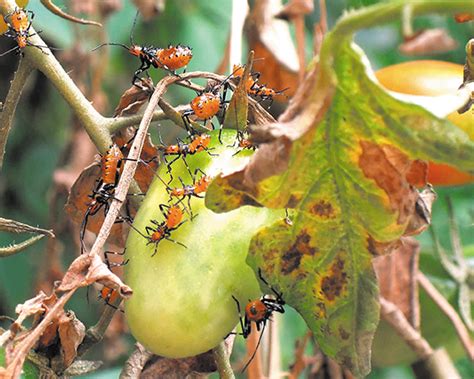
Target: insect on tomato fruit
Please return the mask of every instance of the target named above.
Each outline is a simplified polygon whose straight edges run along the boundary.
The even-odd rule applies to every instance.
[[[447,62],[427,60],[421,60],[398,64],[386,67],[376,72],[376,76],[379,81],[386,89],[405,94],[425,96],[437,96],[455,93],[462,82],[463,74],[463,66]],[[449,165],[440,163],[430,162],[429,165],[428,180],[431,184],[439,186],[460,185],[474,182],[474,176],[460,171]],[[474,114],[471,110],[461,114],[454,112],[446,118],[462,129],[474,140]]]
[[[187,248],[164,239],[160,243],[158,254],[152,256],[155,247],[134,230],[130,232],[127,242],[126,258],[131,259],[124,268],[125,280],[133,289],[134,295],[125,302],[125,313],[129,327],[135,338],[153,353],[166,357],[177,358],[197,355],[217,346],[239,322],[239,316],[233,296],[243,305],[250,299],[257,299],[262,296],[254,273],[245,262],[251,238],[259,228],[284,217],[284,211],[252,207],[243,207],[228,213],[217,214],[205,208],[204,199],[193,196],[189,199],[194,216],[193,220],[188,213],[183,215],[186,222],[173,232],[172,238],[184,244]],[[143,202],[134,220],[134,229],[143,230],[150,224],[150,220],[163,220],[158,205],[169,203],[169,189],[182,186],[179,178],[189,178],[188,168],[181,158],[173,163],[172,172],[174,179],[167,185],[169,176],[166,165],[162,165]],[[211,142],[209,146],[218,156],[201,153],[187,156],[186,160],[192,173],[198,168],[213,178],[221,171],[239,167],[252,151],[246,150],[234,157],[236,148],[231,146],[236,137],[236,131],[222,130],[223,145],[218,142],[218,131],[211,132]]]

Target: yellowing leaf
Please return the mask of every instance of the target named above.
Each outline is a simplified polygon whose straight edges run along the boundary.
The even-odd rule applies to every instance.
[[[294,209],[291,226],[283,220],[258,231],[252,240],[247,261],[254,269],[261,268],[267,281],[283,293],[283,298],[302,315],[313,332],[323,352],[332,357],[358,377],[370,372],[371,343],[379,319],[378,288],[372,264],[372,257],[387,252],[398,246],[400,237],[420,233],[430,222],[431,205],[435,197],[430,187],[420,194],[413,185],[424,184],[425,167],[417,158],[447,162],[467,171],[474,172],[474,145],[466,134],[445,120],[438,119],[422,108],[394,99],[369,77],[362,53],[334,34],[327,38],[323,46],[318,75],[313,85],[308,85],[294,108],[294,117],[285,123],[269,125],[266,132],[274,141],[262,145],[245,168],[231,175],[218,177],[207,190],[206,205],[215,211],[222,212],[244,205],[257,205],[269,207]]]

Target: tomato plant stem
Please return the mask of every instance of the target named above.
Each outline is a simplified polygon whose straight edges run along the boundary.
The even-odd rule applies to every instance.
[[[213,353],[214,357],[218,370],[221,379],[234,379],[235,377],[232,369],[230,364],[229,357],[226,351],[225,343],[223,340],[220,344],[213,349]]]

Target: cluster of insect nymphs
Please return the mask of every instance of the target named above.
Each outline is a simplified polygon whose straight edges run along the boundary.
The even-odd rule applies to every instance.
[[[213,155],[210,148],[211,136],[205,133],[199,134],[193,129],[190,116],[205,123],[221,112],[223,120],[228,102],[225,97],[231,80],[236,85],[243,76],[244,66],[235,65],[231,74],[219,83],[213,85],[197,95],[190,103],[190,108],[181,115],[188,134],[187,140],[177,140],[177,144],[165,145],[162,141],[159,149],[167,166],[170,179],[167,183],[162,179],[169,196],[168,204],[160,204],[159,208],[163,216],[163,221],[152,220],[143,232],[135,228],[131,223],[132,219],[129,215],[121,218],[120,222],[129,221],[132,228],[146,239],[148,244],[155,244],[153,256],[157,253],[159,243],[165,239],[185,247],[182,243],[171,238],[171,234],[184,223],[185,212],[189,213],[191,221],[195,216],[191,208],[191,198],[202,198],[212,179],[199,168],[192,173],[186,161],[186,156],[204,152]],[[91,200],[84,216],[80,230],[81,252],[84,251],[84,236],[89,217],[95,215],[103,208],[105,216],[115,193],[125,160],[124,151],[131,141],[120,147],[115,143],[101,156],[100,169],[101,173],[90,196]],[[138,17],[135,17],[130,38],[130,46],[118,43],[108,43],[98,46],[111,45],[121,46],[140,59],[140,66],[134,73],[132,82],[135,86],[141,80],[140,75],[144,73],[148,76],[148,71],[151,67],[163,69],[177,76],[176,70],[186,68],[193,56],[191,48],[180,44],[163,48],[136,45],[133,41],[133,31]],[[268,284],[259,270],[259,277],[272,291],[273,295],[264,295],[260,299],[249,301],[245,308],[244,317],[241,316],[241,307],[239,301],[234,297],[239,315],[242,332],[238,333],[246,339],[252,331],[251,326],[254,322],[258,331],[264,331],[266,323],[274,312],[284,313],[285,302],[281,294]],[[42,50],[45,46],[34,45],[27,39],[35,34],[30,34],[34,13],[20,8],[3,17],[8,29],[4,35],[15,40],[17,45],[0,56],[16,51],[21,52],[27,46],[34,46]],[[248,94],[262,101],[267,100],[273,101],[274,96],[282,94],[286,90],[277,91],[259,82],[260,73],[251,73],[245,85]],[[181,183],[180,187],[173,188],[168,185],[173,181],[172,170],[172,163],[181,158],[187,167],[193,183],[187,185],[182,178],[178,178]],[[246,130],[238,130],[235,144],[237,148],[236,155],[245,149],[255,150],[257,146],[250,141]],[[114,304],[120,296],[117,290],[104,286],[98,296],[107,304],[115,308]],[[109,269],[126,264],[128,260],[121,263],[110,263],[108,255],[118,253],[104,252],[104,258]],[[243,370],[248,366],[255,355],[255,351]],[[181,203],[187,199],[187,206]],[[261,333],[257,347],[261,342]]]

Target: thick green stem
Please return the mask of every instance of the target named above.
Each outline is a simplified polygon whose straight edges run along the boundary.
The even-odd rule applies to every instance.
[[[41,49],[33,47],[27,47],[25,53],[25,57],[50,80],[70,106],[101,153],[103,153],[112,145],[112,140],[109,132],[106,127],[107,119],[94,109],[92,105],[81,92],[60,64],[48,49]],[[33,44],[40,46],[46,46],[38,35],[29,38]]]
[[[218,370],[221,379],[234,379],[235,377],[232,368],[230,364],[229,357],[227,353],[224,341],[223,340],[220,344],[213,349],[213,353],[214,357]]]
[[[31,64],[27,61],[22,59],[12,82],[0,115],[0,170],[2,168],[6,145],[8,137],[13,121],[13,117],[23,88],[32,68]]]

